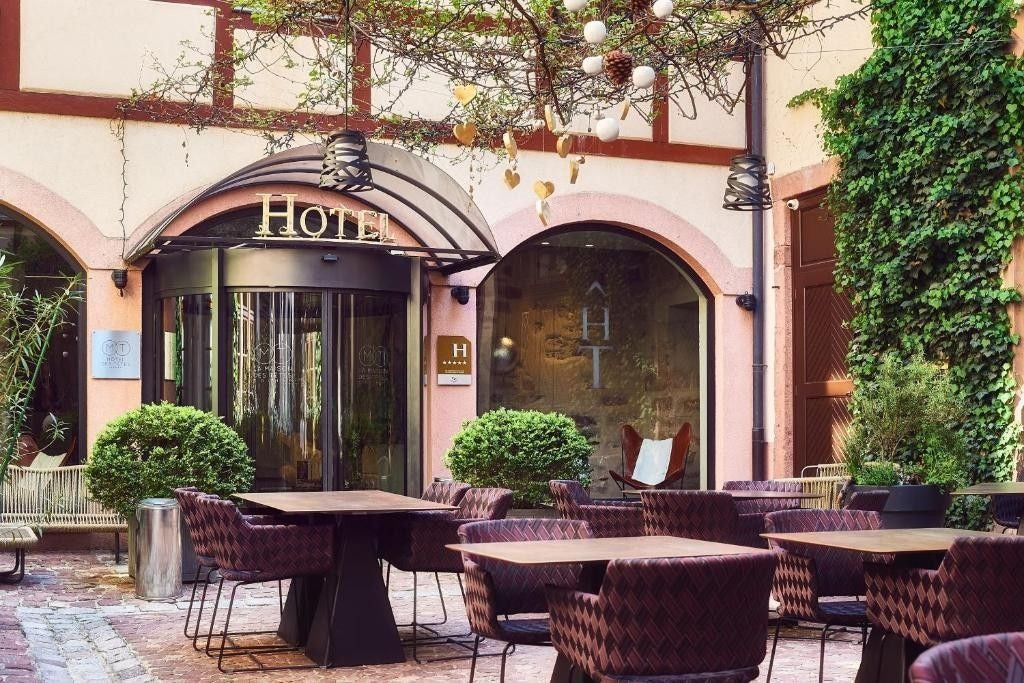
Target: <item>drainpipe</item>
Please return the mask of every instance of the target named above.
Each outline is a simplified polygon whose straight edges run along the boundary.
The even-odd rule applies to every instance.
[[[753,320],[752,389],[752,478],[757,481],[765,479],[765,376],[766,372],[765,355],[765,314],[764,211],[756,210],[752,212],[752,293],[754,301]],[[764,157],[764,48],[754,42],[749,57],[749,86],[747,100],[748,126],[748,146],[750,153]]]

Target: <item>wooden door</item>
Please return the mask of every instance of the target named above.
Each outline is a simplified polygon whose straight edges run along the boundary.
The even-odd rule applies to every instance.
[[[851,421],[848,404],[852,384],[845,360],[851,335],[845,324],[853,314],[848,297],[834,290],[835,245],[834,220],[823,204],[823,192],[801,198],[791,237],[793,273],[794,311],[794,474],[799,475],[803,466],[841,461],[841,441]]]

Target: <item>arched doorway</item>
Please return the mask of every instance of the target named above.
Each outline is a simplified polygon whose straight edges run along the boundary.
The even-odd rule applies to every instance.
[[[497,264],[478,289],[479,362],[478,411],[501,407],[555,411],[571,415],[594,445],[594,493],[611,496],[616,490],[606,471],[621,467],[618,428],[628,422],[651,438],[670,438],[684,421],[692,424],[695,436],[683,487],[700,488],[715,480],[709,469],[711,449],[709,369],[713,307],[705,286],[682,262],[652,240],[623,229],[600,224],[574,224],[543,233],[520,245]]]
[[[27,417],[22,433],[30,437],[40,449],[51,454],[69,453],[63,464],[73,464],[84,461],[86,450],[84,439],[85,416],[84,345],[80,343],[80,330],[84,329],[84,300],[68,314],[67,323],[58,329],[51,341],[39,374]],[[0,249],[15,266],[13,274],[15,288],[46,294],[65,285],[67,278],[83,274],[81,266],[39,226],[9,208],[0,206]]]

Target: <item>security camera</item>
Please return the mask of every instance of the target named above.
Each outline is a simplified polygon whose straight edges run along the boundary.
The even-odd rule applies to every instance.
[[[800,203],[798,199],[791,199],[786,201],[786,206],[791,210],[798,210],[800,206]]]

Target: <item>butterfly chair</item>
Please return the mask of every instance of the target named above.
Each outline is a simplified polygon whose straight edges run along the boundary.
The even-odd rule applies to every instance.
[[[620,432],[622,463],[622,474],[610,469],[609,474],[624,491],[626,487],[637,489],[666,488],[679,481],[684,477],[689,449],[692,437],[692,428],[690,423],[684,423],[672,440],[671,453],[667,470],[662,482],[642,482],[633,477],[645,439],[630,425],[622,425]]]

